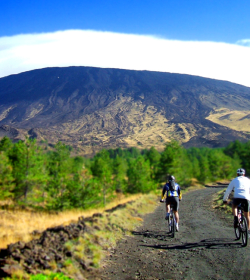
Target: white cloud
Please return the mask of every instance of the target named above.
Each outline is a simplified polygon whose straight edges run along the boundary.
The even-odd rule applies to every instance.
[[[235,43],[243,46],[249,46],[250,48],[250,39],[241,39],[243,40],[239,40]]]
[[[66,66],[87,66],[141,70],[148,70],[188,74],[229,81],[250,87],[250,48],[237,42],[237,44],[232,44],[209,42],[169,40],[151,36],[92,31],[90,30],[68,30],[51,33],[20,35],[0,38],[0,77],[40,68],[57,66],[61,67]],[[249,43],[250,40],[241,40]]]

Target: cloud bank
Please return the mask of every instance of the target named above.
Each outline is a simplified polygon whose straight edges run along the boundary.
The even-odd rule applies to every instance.
[[[0,77],[40,68],[51,67],[80,66],[89,66],[107,68],[117,68],[137,70],[147,70],[178,73],[196,75],[215,79],[224,80],[244,85],[250,87],[250,48],[247,46],[250,40],[243,40],[233,44],[210,42],[169,40],[153,36],[126,34],[86,30],[68,30],[49,33],[20,35],[0,38]]]

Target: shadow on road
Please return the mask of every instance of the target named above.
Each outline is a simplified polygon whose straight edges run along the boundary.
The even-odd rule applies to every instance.
[[[147,231],[132,231],[132,234],[135,235],[140,235],[147,238],[151,238],[161,240],[167,239],[165,238],[171,235],[170,232],[164,231],[149,231],[145,230]]]
[[[188,243],[186,243],[179,245],[174,244],[170,245],[161,244],[151,245],[140,245],[157,249],[173,250],[177,249],[182,250],[188,250],[197,248],[216,249],[229,249],[242,247],[241,242],[236,242],[232,239],[226,238],[218,238],[216,239],[208,239],[202,240],[198,242]]]
[[[175,250],[173,249],[186,250],[198,248],[215,249],[222,249],[222,248],[226,249],[237,248],[242,247],[241,242],[238,241],[238,243],[235,239],[227,238],[212,238],[210,239],[205,239],[198,242],[186,243],[179,245],[173,244],[167,245],[167,244],[145,245],[141,245],[141,246],[154,248],[156,249]],[[132,234],[135,235],[140,235],[144,237],[149,238],[160,240],[166,240],[166,236],[170,238],[170,233],[169,233],[165,231],[133,231]]]

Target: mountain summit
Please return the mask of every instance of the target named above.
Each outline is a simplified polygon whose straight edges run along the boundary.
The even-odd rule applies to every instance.
[[[243,141],[250,140],[250,88],[228,82],[187,75],[160,72],[97,68],[91,67],[67,67],[65,68],[44,68],[6,77],[0,79],[0,137],[6,135],[15,140],[22,139],[26,135],[53,143],[62,141],[75,147],[84,154],[90,154],[102,148],[108,148],[136,146],[142,148],[148,148],[154,145],[158,150],[162,149],[167,141],[175,139],[182,143],[185,147],[197,146],[221,147],[237,139]]]

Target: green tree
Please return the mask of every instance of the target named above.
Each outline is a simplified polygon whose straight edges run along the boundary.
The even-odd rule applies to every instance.
[[[209,181],[210,181],[211,177],[210,168],[208,158],[206,155],[201,155],[199,158],[200,173],[200,176],[198,178],[199,181],[204,184]]]
[[[0,140],[0,151],[8,152],[11,148],[12,148],[13,144],[9,138],[5,136]]]
[[[34,202],[36,195],[39,197],[41,193],[41,188],[46,184],[47,176],[46,168],[45,159],[43,152],[40,147],[37,146],[35,139],[27,139],[24,141],[20,141],[14,145],[9,152],[9,156],[11,163],[13,167],[13,174],[15,185],[15,187],[13,191],[15,200],[20,201],[22,198],[27,204],[28,195],[30,195],[30,203]]]
[[[118,156],[114,159],[113,168],[113,175],[114,175],[113,179],[116,191],[119,191],[126,192],[127,185],[126,176],[128,165],[126,160]]]
[[[13,194],[14,185],[13,183],[14,179],[12,176],[12,167],[7,156],[6,156],[4,152],[0,152],[0,200],[6,200],[4,199],[12,198]]]
[[[94,158],[93,163],[91,167],[92,174],[99,180],[102,190],[103,205],[105,206],[106,204],[107,196],[108,196],[112,193],[113,189],[112,182],[112,162],[109,156],[109,154],[107,150],[101,150]]]
[[[69,202],[67,199],[68,195],[67,194],[67,187],[69,183],[73,176],[73,160],[70,156],[70,150],[67,145],[58,142],[55,146],[53,151],[47,154],[48,159],[48,163],[49,181],[46,187],[46,191],[48,194],[46,203],[48,208],[53,209],[62,209],[69,208]]]
[[[128,192],[133,193],[146,193],[154,189],[155,189],[156,185],[154,183],[151,179],[151,174],[150,165],[149,161],[145,161],[142,155],[136,159],[130,161],[129,164],[128,173],[127,171],[128,177]]]
[[[77,208],[87,209],[88,208],[97,206],[99,201],[98,202],[100,191],[100,182],[96,179],[91,177],[91,175],[88,169],[87,170],[83,164],[80,169],[75,170],[70,181],[69,179],[66,185],[66,188],[63,194],[64,208],[70,209]]]
[[[216,180],[230,178],[231,174],[236,172],[233,169],[234,165],[232,163],[232,158],[228,157],[230,156],[225,155],[221,149],[211,149],[208,154],[209,168],[210,170],[211,178],[214,182]]]
[[[160,160],[161,156],[159,152],[154,148],[156,147],[151,147],[149,150],[145,151],[145,155],[144,155],[146,160],[149,160],[150,164],[151,172],[151,177],[153,180],[156,176],[158,170],[157,170]]]
[[[159,170],[157,174],[157,177],[160,182],[166,181],[167,180],[167,176],[170,174],[174,175],[177,179],[178,183],[182,185],[188,185],[190,181],[191,172],[192,170],[190,164],[190,162],[188,158],[187,153],[181,145],[176,141],[174,140],[166,144],[164,151],[162,152],[159,164]]]

